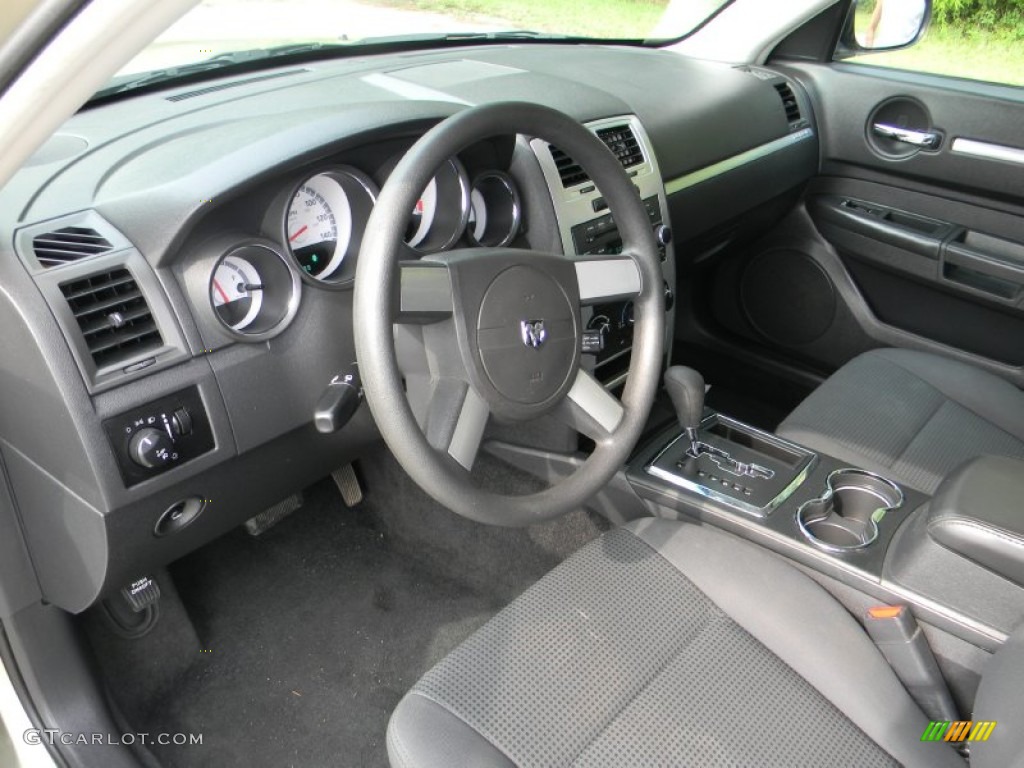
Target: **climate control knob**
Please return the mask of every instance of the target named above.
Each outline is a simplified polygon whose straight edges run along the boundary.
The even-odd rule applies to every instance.
[[[129,456],[134,463],[146,468],[155,468],[171,462],[177,458],[174,443],[166,432],[150,427],[145,427],[137,431],[130,439],[128,450]]]

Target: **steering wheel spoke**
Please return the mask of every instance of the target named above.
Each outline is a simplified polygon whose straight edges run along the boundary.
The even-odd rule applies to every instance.
[[[566,398],[555,412],[561,420],[572,428],[597,442],[601,442],[607,439],[615,432],[625,415],[625,408],[621,401],[613,395],[589,372],[581,368],[577,372],[576,379]]]
[[[400,261],[395,323],[428,324],[442,321],[452,316],[454,305],[451,278],[447,265],[441,262],[416,260],[417,261]]]
[[[448,456],[467,471],[472,471],[490,415],[486,402],[465,379],[459,377],[427,379],[414,377],[407,381],[409,399],[428,443],[433,449]]]
[[[579,256],[573,258],[577,276],[581,305],[588,305],[635,298],[640,294],[642,287],[641,271],[635,261],[628,253],[612,256]]]

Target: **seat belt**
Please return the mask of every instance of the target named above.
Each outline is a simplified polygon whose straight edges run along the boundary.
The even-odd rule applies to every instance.
[[[864,622],[867,632],[911,696],[930,719],[940,721],[959,721],[959,717],[948,686],[940,671],[938,664],[919,624],[907,606],[879,605],[867,609]]]

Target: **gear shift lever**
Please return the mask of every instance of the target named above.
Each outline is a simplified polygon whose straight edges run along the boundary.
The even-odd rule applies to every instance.
[[[673,403],[678,420],[691,444],[690,454],[698,457],[698,429],[703,418],[705,389],[704,379],[699,372],[691,368],[682,366],[671,366],[664,375],[665,387]]]

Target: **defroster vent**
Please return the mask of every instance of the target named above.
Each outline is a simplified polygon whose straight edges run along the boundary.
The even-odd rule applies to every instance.
[[[643,152],[629,124],[598,129],[595,133],[617,157],[624,168],[628,169],[644,162]],[[564,189],[584,183],[589,177],[579,164],[563,151],[551,144],[550,152],[559,174]]]
[[[111,251],[114,246],[93,228],[70,226],[35,236],[32,241],[32,247],[37,260],[45,269]]]
[[[127,269],[121,268],[61,284],[61,290],[83,335],[87,349],[98,369],[120,365],[144,352],[160,349],[163,341],[148,305],[135,280]]]

